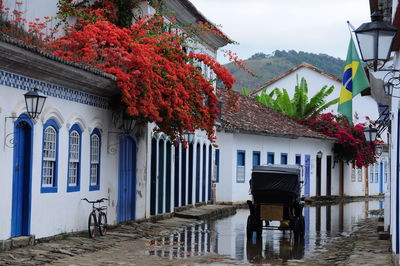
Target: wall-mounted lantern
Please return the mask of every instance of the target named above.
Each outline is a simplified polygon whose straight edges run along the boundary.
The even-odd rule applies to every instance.
[[[27,112],[30,118],[32,119],[36,119],[41,113],[43,109],[47,97],[40,93],[40,90],[36,88],[32,89],[34,90],[28,92],[24,94],[25,101]]]
[[[136,124],[136,120],[131,116],[125,112],[124,113],[122,119],[122,128],[124,132],[128,133],[132,132]]]
[[[375,11],[371,16],[371,22],[364,23],[358,28],[354,31],[357,39],[358,45],[360,49],[362,60],[371,66],[372,65],[373,70],[377,72],[379,64],[380,68],[383,68],[384,64],[389,60],[391,51],[392,43],[397,32],[397,28],[384,21],[383,20],[383,16],[381,11]]]
[[[323,154],[323,152],[322,151],[318,151],[317,154],[317,158],[320,159],[322,158]]]
[[[365,138],[367,142],[374,142],[376,138],[377,134],[377,129],[370,124],[369,126],[365,127],[363,131]]]
[[[195,136],[194,132],[192,132],[186,131],[184,134],[185,140],[189,143],[193,143],[194,141],[194,136]]]
[[[376,144],[375,152],[378,157],[380,157],[382,155],[383,151],[383,145],[381,144]]]

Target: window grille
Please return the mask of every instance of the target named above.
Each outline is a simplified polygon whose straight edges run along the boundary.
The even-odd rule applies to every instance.
[[[54,185],[56,161],[57,138],[57,133],[54,127],[49,126],[44,130],[43,147],[43,151],[42,174],[42,187],[53,187]]]
[[[93,186],[98,185],[99,164],[100,162],[100,139],[98,135],[94,133],[91,137],[91,143],[90,164],[90,185]]]
[[[375,165],[375,183],[378,183],[379,181],[379,170],[380,166],[377,162]]]
[[[241,183],[245,182],[245,152],[243,151],[238,151],[237,154],[237,175],[236,182]]]
[[[68,185],[71,186],[77,186],[78,184],[78,174],[80,159],[80,136],[78,132],[74,130],[70,133],[69,142],[69,158]]]

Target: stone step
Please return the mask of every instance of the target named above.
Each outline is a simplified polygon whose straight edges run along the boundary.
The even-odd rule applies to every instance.
[[[205,205],[207,206],[203,206],[196,208],[189,209],[184,211],[175,213],[176,218],[177,217],[189,219],[203,220],[204,219],[219,218],[224,217],[235,214],[237,209],[233,206],[221,205]]]

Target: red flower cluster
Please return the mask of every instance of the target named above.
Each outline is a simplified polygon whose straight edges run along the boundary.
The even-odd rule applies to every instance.
[[[121,88],[123,101],[129,114],[143,121],[151,121],[156,123],[160,130],[167,134],[173,139],[178,138],[182,139],[183,131],[201,129],[206,131],[210,140],[214,141],[214,127],[218,112],[216,95],[214,93],[214,88],[210,83],[194,65],[187,63],[195,59],[203,62],[210,67],[229,89],[236,82],[232,75],[212,58],[206,55],[192,53],[188,55],[181,49],[185,42],[184,37],[166,30],[167,26],[162,16],[158,14],[148,18],[142,18],[129,28],[119,28],[105,17],[103,11],[91,8],[90,14],[96,17],[96,21],[86,20],[80,20],[79,25],[75,25],[67,30],[67,34],[46,44],[46,49],[63,58],[77,62],[86,63],[115,75],[117,79],[117,85]]]
[[[344,160],[351,161],[357,165],[357,167],[368,166],[376,161],[375,152],[375,143],[368,143],[365,139],[363,132],[365,125],[363,124],[350,125],[347,120],[329,113],[313,116],[305,120],[299,121],[302,124],[307,126],[311,129],[337,139],[337,142],[334,147],[335,158]]]
[[[237,54],[230,50],[224,50],[224,57],[228,56],[229,61],[233,62],[233,64],[249,74],[254,77],[259,77],[254,73],[252,71],[243,60],[239,58]]]

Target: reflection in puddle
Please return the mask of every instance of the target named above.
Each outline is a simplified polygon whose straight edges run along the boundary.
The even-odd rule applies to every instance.
[[[304,209],[304,213],[306,225],[306,234],[303,242],[293,242],[292,234],[288,231],[264,230],[262,239],[258,240],[254,237],[250,242],[246,240],[246,223],[249,213],[248,209],[239,209],[236,215],[215,221],[204,221],[182,228],[179,234],[148,241],[147,248],[150,255],[155,255],[172,259],[215,254],[227,255],[245,262],[256,263],[262,263],[281,264],[290,259],[300,259],[309,256],[316,249],[320,248],[328,242],[342,235],[346,235],[353,230],[358,221],[369,216],[367,211],[384,208],[381,201],[367,201],[365,202],[356,202],[327,206],[308,207]]]

